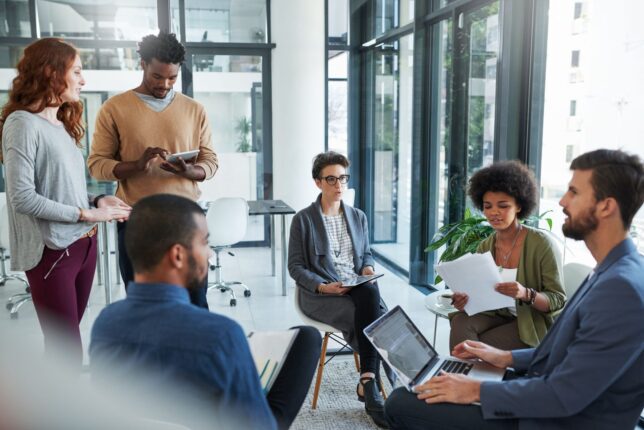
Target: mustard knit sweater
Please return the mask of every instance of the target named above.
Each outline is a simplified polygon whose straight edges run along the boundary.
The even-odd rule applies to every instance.
[[[109,99],[102,107],[97,117],[88,164],[90,174],[98,180],[119,181],[116,195],[131,206],[142,198],[153,194],[164,193],[176,194],[195,200],[199,198],[200,192],[196,182],[162,170],[159,166],[164,161],[159,158],[154,159],[149,169],[126,179],[118,180],[113,172],[116,165],[123,161],[137,161],[147,147],[161,147],[172,153],[200,149],[196,164],[205,170],[207,180],[214,175],[218,167],[217,157],[213,149],[211,132],[206,113],[202,105],[178,92],[167,108],[160,112],[155,112],[130,90]]]

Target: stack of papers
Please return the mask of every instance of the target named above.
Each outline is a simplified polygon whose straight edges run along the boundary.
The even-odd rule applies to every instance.
[[[292,330],[252,332],[248,335],[248,341],[251,353],[253,357],[264,393],[268,393],[277,377],[287,356],[293,342],[299,330],[293,328]]]
[[[466,254],[456,260],[442,263],[436,266],[437,273],[444,279],[446,284],[452,291],[467,294],[469,298],[464,310],[469,316],[485,311],[515,306],[515,299],[499,293],[494,288],[497,283],[503,282],[501,275],[490,252],[482,254]]]

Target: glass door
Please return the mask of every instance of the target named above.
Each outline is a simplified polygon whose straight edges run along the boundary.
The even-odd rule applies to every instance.
[[[373,103],[374,120],[373,185],[373,248],[380,255],[404,271],[408,271],[411,206],[412,105],[413,87],[413,35],[408,35],[390,44],[377,47],[374,56],[375,85]]]

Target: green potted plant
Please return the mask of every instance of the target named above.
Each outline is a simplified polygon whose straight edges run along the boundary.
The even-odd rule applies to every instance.
[[[477,250],[479,243],[494,233],[494,230],[489,224],[486,218],[479,213],[474,213],[467,207],[464,216],[462,220],[441,227],[425,250],[425,252],[429,252],[436,251],[445,245],[445,249],[439,258],[438,263],[452,261],[468,253],[473,253]],[[539,221],[544,220],[548,225],[548,230],[552,229],[552,219],[543,217],[550,211],[547,211],[539,215],[532,215],[521,222],[539,228]],[[441,277],[437,275],[434,282],[437,283],[441,281]]]
[[[235,130],[238,134],[238,138],[237,147],[238,152],[252,152],[252,147],[249,136],[252,128],[252,124],[250,120],[246,117],[242,117],[237,120],[235,126]]]

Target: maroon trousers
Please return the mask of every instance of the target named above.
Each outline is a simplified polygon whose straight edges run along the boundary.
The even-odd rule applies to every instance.
[[[79,239],[64,250],[53,250],[45,247],[41,260],[38,265],[26,272],[31,289],[32,298],[44,337],[46,354],[50,355],[55,352],[63,352],[79,366],[82,362],[82,345],[79,325],[87,305],[94,277],[97,259],[97,237],[92,237]]]

